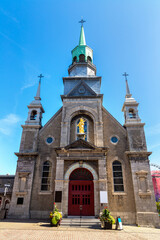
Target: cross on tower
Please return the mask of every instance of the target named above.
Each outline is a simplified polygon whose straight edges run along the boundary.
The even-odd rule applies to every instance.
[[[129,76],[129,73],[128,75],[125,71],[124,74],[122,74],[125,78],[125,80],[127,80],[127,76]]]
[[[83,19],[82,17],[81,21],[78,22],[82,24],[80,25],[83,26],[83,23],[87,21],[83,20]]]
[[[37,77],[39,77],[39,82],[41,82],[41,78],[45,77],[41,74]]]

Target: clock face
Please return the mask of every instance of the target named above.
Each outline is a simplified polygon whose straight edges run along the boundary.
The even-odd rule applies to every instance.
[[[84,86],[80,86],[80,89],[79,87],[78,91],[80,94],[86,93],[84,92],[86,91]]]
[[[118,138],[116,136],[112,136],[111,138],[111,142],[115,144],[118,143]]]

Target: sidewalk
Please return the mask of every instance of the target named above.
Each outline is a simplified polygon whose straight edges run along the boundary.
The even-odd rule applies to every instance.
[[[137,239],[144,240],[160,240],[160,229],[151,228],[147,228],[132,226],[123,226],[123,230],[102,230],[98,225],[97,227],[93,226],[89,226],[88,224],[81,226],[76,227],[71,224],[70,226],[65,226],[65,224],[57,228],[51,227],[47,221],[31,220],[26,221],[22,220],[21,221],[11,220],[4,220],[0,222],[0,240],[52,240],[50,239],[57,240],[105,240],[109,239],[116,240],[139,240]]]

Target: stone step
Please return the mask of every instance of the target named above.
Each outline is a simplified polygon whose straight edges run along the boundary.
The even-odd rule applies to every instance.
[[[82,227],[99,229],[101,228],[101,224],[99,219],[97,219],[94,217],[71,217],[71,216],[68,218],[63,218],[61,223],[61,227]]]

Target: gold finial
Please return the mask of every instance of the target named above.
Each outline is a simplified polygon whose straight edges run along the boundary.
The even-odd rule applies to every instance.
[[[79,127],[79,133],[84,133],[84,126],[85,120],[82,118],[80,118],[79,124],[76,125]]]

